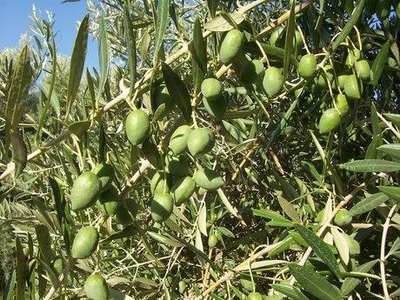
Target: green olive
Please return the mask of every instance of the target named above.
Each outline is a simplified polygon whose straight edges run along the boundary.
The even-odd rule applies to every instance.
[[[150,121],[148,116],[146,112],[137,108],[136,110],[131,111],[128,115],[126,119],[125,126],[126,134],[128,138],[132,145],[138,145],[142,143],[149,135],[150,131]]]
[[[305,55],[301,58],[299,63],[298,70],[301,76],[306,79],[309,79],[314,77],[316,73],[317,67],[317,61],[314,55],[310,54],[306,54],[308,55]]]
[[[339,111],[335,108],[330,108],[326,110],[325,110],[322,115],[319,122],[319,131],[321,134],[329,132],[336,128],[339,125],[340,121],[340,115]]]
[[[94,300],[107,300],[109,296],[109,290],[107,284],[105,280],[101,275],[97,274],[91,274],[86,280],[84,286],[84,290],[88,298]]]
[[[201,155],[208,153],[213,147],[215,143],[214,135],[211,129],[207,128],[195,128],[190,134],[188,140],[188,149],[190,153],[194,156]]]
[[[201,85],[201,91],[203,95],[207,100],[211,101],[218,100],[222,95],[223,88],[222,84],[218,79],[214,78],[207,78],[205,79],[204,79]]]
[[[344,91],[345,93],[349,98],[358,99],[361,97],[360,88],[358,80],[356,76],[354,75],[349,75],[344,85]]]
[[[154,196],[151,206],[151,215],[154,221],[157,222],[162,222],[168,219],[170,216],[172,212],[174,204],[172,203],[174,202],[172,196],[168,193],[162,193],[160,192]]]
[[[348,225],[350,224],[352,220],[352,216],[349,211],[345,209],[342,209],[338,211],[334,218],[334,223],[339,226],[343,226]]]
[[[187,146],[188,137],[192,131],[191,127],[187,125],[182,125],[177,128],[173,133],[170,139],[169,143],[169,147],[173,152],[175,155],[179,155],[183,153],[186,150]]]
[[[93,172],[87,171],[78,176],[75,180],[72,187],[70,196],[71,206],[72,211],[78,210],[86,208],[92,205],[96,200],[100,192],[101,188],[101,182],[97,175]]]
[[[222,63],[226,65],[231,63],[235,57],[239,52],[241,49],[244,42],[244,36],[242,32],[236,29],[232,29],[227,33],[222,42],[220,46],[220,59]]]
[[[80,229],[76,235],[73,241],[71,252],[72,257],[79,259],[83,259],[88,257],[96,250],[99,240],[99,234],[96,228],[92,226],[87,226]]]
[[[269,97],[273,97],[277,95],[281,90],[285,81],[282,73],[278,68],[274,67],[270,67],[266,69],[263,80],[263,86],[265,91]]]
[[[357,76],[363,80],[369,80],[370,78],[370,68],[369,64],[367,60],[358,60],[354,65],[356,72]]]

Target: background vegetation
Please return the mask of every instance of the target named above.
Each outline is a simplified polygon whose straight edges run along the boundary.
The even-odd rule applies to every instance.
[[[400,293],[399,284],[400,119],[399,108],[400,57],[398,45],[400,6],[396,0],[248,1],[154,1],[108,0],[95,4],[88,0],[88,14],[82,17],[71,57],[59,57],[52,29],[53,21],[32,13],[34,32],[20,47],[0,54],[0,241],[0,274],[2,299],[77,299],[85,296],[84,283],[89,274],[99,274],[106,280],[111,299],[198,298],[243,299],[252,292],[253,299],[335,299],[398,298]],[[191,176],[200,168],[212,168],[223,178],[224,186],[208,191],[199,187],[184,204],[175,206],[171,215],[165,222],[154,222],[151,214],[153,197],[150,183],[156,171],[165,171],[173,184],[178,176],[170,168],[169,159],[178,160],[178,169]],[[113,185],[118,192],[118,214],[109,217],[98,204],[82,210],[71,211],[71,189],[76,178],[101,163],[112,165],[114,172]],[[168,146],[172,132],[183,123],[195,128],[209,127],[215,135],[215,145],[206,155],[194,156],[187,152],[171,159]],[[151,123],[150,136],[140,145],[132,145],[125,135],[125,120],[130,111],[139,107],[149,115]],[[274,96],[267,93],[261,79],[243,71],[249,60],[261,60],[263,68],[277,67],[284,77],[284,85]],[[85,260],[71,257],[71,246],[78,230],[89,225],[95,226],[101,236],[96,251]],[[244,33],[244,44],[231,63],[221,63],[220,47],[226,32],[234,28]],[[201,92],[201,83],[205,77],[217,77],[223,84],[223,99],[218,109],[208,108]],[[331,129],[322,134],[320,118],[329,107],[341,110],[335,96],[345,93],[348,106]],[[95,37],[99,45],[99,69],[84,69],[87,39]],[[299,61],[305,54],[313,54],[317,60],[316,74],[306,80],[299,73]],[[356,75],[350,92],[340,81],[340,75]],[[356,65],[361,60],[368,62],[367,76],[362,76]],[[167,92],[161,97],[159,92],[166,84]]]

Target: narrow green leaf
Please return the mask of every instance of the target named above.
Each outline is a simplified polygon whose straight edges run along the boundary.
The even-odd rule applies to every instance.
[[[384,113],[383,115],[391,122],[395,125],[399,127],[400,127],[400,114],[388,113]]]
[[[109,47],[108,42],[106,25],[105,24],[104,17],[101,17],[99,23],[99,46],[98,51],[99,61],[100,73],[100,77],[97,96],[97,97],[98,102],[102,93],[108,77],[109,67]]]
[[[235,27],[231,24],[231,20],[233,20],[235,24],[240,24],[240,23],[245,20],[243,12],[239,11],[237,11],[229,14],[229,19],[221,15],[219,15],[207,22],[204,26],[205,29],[214,32],[222,32],[230,30],[234,28]]]
[[[376,86],[379,80],[382,73],[387,60],[391,42],[389,39],[382,47],[376,57],[371,67],[371,85]]]
[[[280,254],[289,249],[292,244],[293,242],[294,244],[294,240],[291,236],[287,236],[284,240],[280,242],[279,246],[275,247],[270,253],[269,251],[268,257],[273,257]]]
[[[65,204],[66,204],[61,192],[61,190],[57,182],[52,176],[48,178],[50,186],[52,190],[52,197],[54,201],[57,214],[57,218],[60,225],[63,223],[65,217],[64,214]]]
[[[6,96],[5,119],[4,140],[6,150],[8,149],[10,144],[10,136],[12,131],[16,132],[16,130],[23,114],[24,110],[24,103],[28,96],[29,90],[33,76],[33,71],[30,62],[30,53],[28,48],[26,45],[22,50],[19,56],[12,74],[11,81]]]
[[[69,131],[77,136],[80,136],[86,132],[87,132],[90,127],[91,122],[89,121],[83,120],[85,121],[78,121],[73,123],[68,126]]]
[[[343,295],[347,295],[353,291],[361,281],[362,280],[357,278],[351,277],[347,277],[343,282],[343,283],[340,290]],[[379,260],[374,260],[366,263],[362,265],[357,267],[355,270],[357,272],[365,272],[363,273],[369,272],[372,268],[378,261]]]
[[[348,264],[350,259],[350,255],[349,248],[346,236],[342,233],[335,227],[331,227],[331,232],[333,239],[334,243],[339,254],[339,255],[344,263],[344,264]]]
[[[18,237],[17,236],[16,243],[16,296],[16,300],[24,300],[25,298],[24,294],[25,294],[26,279],[27,275],[27,271],[26,258],[24,254],[22,245]]]
[[[93,79],[88,69],[86,69],[86,78],[87,86],[90,98],[92,105],[92,107],[96,107],[96,100],[95,89]]]
[[[199,18],[196,18],[194,25],[193,32],[193,42],[190,49],[192,56],[192,69],[194,88],[194,94],[199,93],[201,85],[207,71],[207,62],[206,41],[204,37],[203,37],[201,24]]]
[[[398,202],[400,202],[400,187],[386,186],[377,186],[378,189],[389,197]]]
[[[67,110],[65,118],[66,119],[68,118],[70,110],[78,92],[83,71],[87,49],[88,36],[89,30],[89,14],[87,14],[82,20],[78,31],[73,50],[71,58],[69,79],[68,83],[67,96]]]
[[[157,18],[155,24],[155,42],[154,55],[153,64],[156,64],[158,60],[160,52],[160,50],[163,44],[165,32],[167,27],[169,15],[169,12],[170,0],[165,0],[161,1],[158,1],[157,14]]]
[[[308,300],[308,298],[296,287],[294,287],[290,285],[281,283],[276,283],[278,284],[272,284],[272,288],[281,293],[289,297],[289,299],[298,300]]]
[[[353,216],[354,216],[368,212],[372,210],[380,205],[389,199],[389,197],[383,193],[381,192],[379,193],[373,194],[365,198],[359,202],[354,205],[349,211],[349,213]]]
[[[283,73],[286,79],[286,76],[291,60],[293,44],[295,34],[296,26],[295,15],[295,11],[296,1],[292,0],[291,3],[290,13],[286,29],[285,44],[285,46],[284,51],[285,51],[283,63]]]
[[[321,258],[321,259],[332,271],[335,275],[339,277],[340,272],[336,258],[334,254],[328,245],[319,237],[315,233],[308,229],[300,225],[295,225],[296,230],[307,243],[313,250],[317,256]]]
[[[129,81],[132,83],[136,82],[137,66],[137,62],[136,31],[134,30],[133,21],[130,12],[128,2],[124,4],[124,24],[125,36],[127,43],[128,62],[129,72],[129,77],[130,75]],[[133,93],[133,85],[130,86],[130,95],[134,94]],[[147,46],[147,52],[150,44],[150,40],[148,38]],[[148,36],[148,32],[146,30],[145,36]],[[145,61],[145,56],[141,58]]]
[[[19,133],[15,132],[11,132],[10,135],[11,140],[13,161],[15,164],[14,175],[16,179],[22,172],[26,166],[27,162],[27,157],[28,153],[27,148],[24,141],[22,136]]]
[[[333,51],[337,51],[336,50],[339,46],[346,38],[350,33],[352,31],[353,27],[358,21],[364,8],[365,0],[360,0],[357,5],[357,6],[351,15],[351,16],[344,27],[342,31],[338,36],[334,42],[332,46]]]
[[[292,204],[284,198],[280,196],[277,197],[280,206],[285,214],[291,219],[295,222],[300,223],[300,218],[297,212]]]
[[[184,83],[179,76],[170,66],[163,62],[162,65],[162,71],[163,75],[168,91],[171,96],[173,100],[181,111],[187,122],[190,123],[191,114],[192,110],[191,105],[191,98],[187,89]]]
[[[378,159],[366,159],[362,160],[357,160],[349,162],[342,164],[339,165],[340,168],[345,169],[349,171],[356,172],[392,172],[399,171],[400,169],[400,163]]]
[[[377,148],[377,150],[382,152],[391,157],[391,158],[400,159],[400,143],[395,143],[397,144],[390,144],[382,145]]]
[[[253,215],[268,219],[292,223],[290,221],[278,213],[274,211],[265,209],[253,209],[251,210]]]
[[[59,97],[53,89],[51,93],[50,94],[51,88],[51,84],[47,82],[43,82],[41,85],[41,89],[43,94],[47,97],[51,94],[50,100],[50,104],[52,108],[53,108],[55,112],[57,117],[59,117],[61,113]]]
[[[14,270],[11,275],[4,289],[2,297],[3,300],[10,300],[15,299],[14,297],[14,293],[15,289],[14,288],[16,281],[16,271]]]
[[[298,265],[294,263],[289,263],[288,266],[290,271],[302,288],[314,296],[320,299],[329,300],[339,300],[343,299],[343,298],[338,289],[327,281],[327,280],[312,269],[308,267]]]
[[[162,235],[152,231],[148,231],[147,234],[154,239],[159,242],[163,244],[168,245],[174,247],[181,247],[185,245],[183,244],[178,241],[168,237],[164,235]]]
[[[35,226],[35,230],[39,246],[40,251],[42,258],[46,264],[51,264],[52,259],[54,254],[51,248],[51,239],[50,234],[48,229],[45,225],[41,224],[39,224]]]

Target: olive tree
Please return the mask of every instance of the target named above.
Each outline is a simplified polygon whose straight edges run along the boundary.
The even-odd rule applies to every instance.
[[[3,262],[2,271],[7,279],[3,292],[6,297],[51,299],[55,298],[128,299],[180,298],[253,299],[341,299],[345,297],[396,297],[398,293],[399,213],[399,142],[400,134],[399,95],[400,59],[397,41],[400,13],[397,1],[342,0],[308,1],[113,1],[88,2],[88,12],[80,21],[68,68],[59,68],[51,24],[36,17],[37,32],[36,45],[24,47],[10,68],[4,89],[5,101],[1,112],[6,124],[1,127],[1,228],[8,230],[1,256],[13,255],[16,263]],[[98,43],[99,69],[84,69],[88,39],[94,37]],[[41,88],[36,114],[26,120],[23,104],[35,85]],[[42,64],[48,75],[44,80],[34,75],[33,61],[40,49],[46,49],[52,60]],[[36,132],[23,130],[28,121]]]

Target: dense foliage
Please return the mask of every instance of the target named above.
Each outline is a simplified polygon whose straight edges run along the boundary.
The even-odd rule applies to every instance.
[[[400,24],[400,5],[396,0],[248,1],[154,1],[112,0],[95,2],[88,0],[88,13],[81,18],[71,58],[59,57],[52,29],[56,20],[43,18],[34,10],[32,14],[33,37],[16,51],[0,53],[0,242],[0,284],[4,299],[108,299],[204,298],[221,299],[292,299],[395,298],[400,296],[399,238],[400,164],[400,57],[398,43]],[[88,39],[93,37],[98,41],[99,68],[84,68]]]

